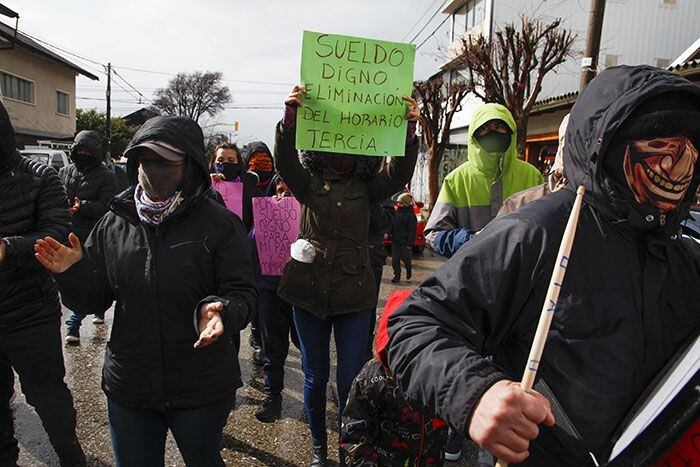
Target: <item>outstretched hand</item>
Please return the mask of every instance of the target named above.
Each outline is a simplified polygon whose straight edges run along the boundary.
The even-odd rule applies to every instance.
[[[200,335],[198,341],[194,344],[194,348],[199,348],[208,346],[214,343],[223,334],[224,328],[223,321],[220,314],[223,309],[223,303],[219,302],[212,302],[201,305],[199,319],[199,325]]]
[[[73,232],[68,236],[71,247],[67,247],[51,237],[47,237],[37,240],[34,246],[36,259],[47,269],[53,273],[63,273],[83,258],[83,251],[79,239]]]

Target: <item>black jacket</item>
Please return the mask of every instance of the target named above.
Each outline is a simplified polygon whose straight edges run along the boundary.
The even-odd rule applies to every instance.
[[[417,219],[412,206],[400,206],[397,210],[393,218],[389,235],[392,240],[392,243],[400,247],[413,246],[415,241],[416,231]]]
[[[277,128],[274,155],[279,173],[302,206],[299,237],[311,243],[316,250],[314,263],[304,263],[291,259],[287,263],[280,283],[279,296],[286,301],[304,309],[317,318],[325,320],[329,316],[358,312],[373,308],[377,301],[377,291],[369,257],[368,238],[369,223],[372,206],[381,203],[392,194],[404,188],[413,175],[418,149],[418,138],[413,134],[407,134],[405,157],[396,157],[380,171],[368,168],[379,161],[363,161],[361,155],[356,169],[350,174],[338,175],[324,169],[307,169],[302,164],[295,146],[295,134],[293,129],[283,129],[281,121]],[[307,163],[319,162],[317,157],[312,157]]]
[[[601,169],[607,146],[616,129],[641,101],[665,91],[686,91],[689,97],[700,100],[700,90],[684,78],[650,67],[618,67],[605,70],[588,85],[573,108],[567,131],[564,164],[568,187],[527,205],[515,212],[493,221],[417,289],[390,321],[389,366],[397,377],[407,398],[442,418],[466,437],[472,412],[482,393],[501,379],[520,380],[541,311],[563,231],[574,200],[574,189],[583,184],[587,190],[569,263],[537,376],[547,382],[580,434],[586,446],[600,460],[607,458],[615,430],[642,392],[683,341],[698,334],[700,319],[700,263],[679,239],[679,222],[686,214],[700,177],[698,169],[682,206],[661,227],[658,216],[641,226],[619,195],[613,192],[607,176]],[[530,444],[530,457],[526,462],[533,465],[587,464],[586,452],[571,449],[573,440],[562,432],[562,419],[552,428],[541,426],[540,436]]]
[[[82,131],[75,137],[75,143],[71,149],[70,159],[74,162],[77,149],[82,147],[90,151],[95,157],[94,162],[81,171],[74,163],[60,169],[59,176],[65,188],[71,205],[76,196],[81,200],[80,208],[74,213],[72,222],[74,231],[80,240],[84,242],[95,224],[107,212],[109,201],[120,191],[116,176],[104,163],[104,151],[100,145],[98,135],[92,131]]]
[[[96,225],[84,246],[86,258],[58,277],[64,303],[72,309],[84,313],[107,305],[116,299],[114,325],[106,351],[102,386],[108,397],[129,407],[157,409],[201,407],[218,401],[230,395],[242,385],[238,361],[239,331],[247,325],[258,301],[250,250],[242,222],[208,195],[210,183],[200,128],[191,120],[179,117],[156,117],[144,124],[131,141],[132,146],[147,140],[164,141],[184,151],[188,157],[182,204],[156,228],[141,223],[136,211],[132,187],[115,198],[110,205],[110,210]],[[194,350],[193,345],[197,340],[196,315],[202,303],[223,301],[224,335],[208,347]],[[128,172],[135,181],[136,161],[129,159]]]
[[[0,103],[0,238],[6,245],[5,259],[0,263],[0,335],[27,327],[59,319],[61,310],[56,288],[52,277],[34,258],[34,242],[40,238],[50,235],[63,243],[70,231],[70,218],[66,196],[57,174],[51,167],[21,157],[15,146],[15,135],[5,108]]]

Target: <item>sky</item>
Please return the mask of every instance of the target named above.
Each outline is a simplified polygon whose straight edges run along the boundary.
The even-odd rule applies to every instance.
[[[119,75],[113,79],[112,107],[114,116],[125,115],[147,104],[155,89],[165,86],[176,72],[221,71],[234,99],[229,108],[215,118],[204,118],[199,123],[204,126],[227,122],[227,126],[208,127],[205,132],[233,132],[232,122],[239,121],[239,133],[233,138],[241,144],[260,139],[272,146],[275,126],[281,115],[284,97],[299,79],[302,31],[307,30],[421,44],[416,54],[415,79],[425,79],[437,71],[449,41],[450,22],[441,11],[447,0],[201,0],[197,2],[181,0],[2,0],[3,4],[20,14],[20,30],[71,53],[56,51],[100,77],[99,83],[80,76],[76,82],[77,107],[105,109],[106,79],[100,64],[112,63]],[[143,94],[142,104],[137,103],[140,97],[134,89]],[[239,107],[264,107],[255,109]]]

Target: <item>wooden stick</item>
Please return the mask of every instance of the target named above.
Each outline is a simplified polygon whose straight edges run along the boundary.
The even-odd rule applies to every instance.
[[[543,305],[537,329],[520,385],[522,390],[529,393],[532,389],[550,327],[567,267],[576,231],[585,188],[580,185],[577,190],[576,198],[565,229],[547,292],[545,301]],[[500,467],[507,467],[509,463],[499,460],[496,465]]]

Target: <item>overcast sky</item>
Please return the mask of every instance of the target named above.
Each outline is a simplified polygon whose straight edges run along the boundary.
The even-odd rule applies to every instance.
[[[418,45],[435,32],[419,50],[416,56],[415,79],[424,79],[437,71],[444,48],[448,43],[449,20],[439,27],[446,15],[437,12],[445,0],[267,0],[263,1],[223,0],[0,0],[7,6],[20,14],[20,30],[99,63],[111,62],[120,75],[149,99],[156,88],[166,86],[171,74],[182,71],[222,71],[234,99],[232,106],[280,107],[272,109],[227,109],[214,120],[202,121],[202,125],[220,122],[240,121],[238,141],[242,143],[260,139],[272,145],[275,124],[280,116],[283,99],[292,85],[298,81],[303,29],[387,40],[408,42],[425,26],[414,42]],[[105,75],[100,73],[99,83],[79,76],[77,83],[77,107],[105,109],[105,101],[79,98],[104,99]],[[142,107],[136,100],[137,94],[126,85],[114,79],[130,93],[113,83],[113,115],[124,115]],[[95,74],[101,67],[62,52],[67,57]],[[156,71],[164,74],[138,72],[126,68]],[[232,131],[232,126],[217,128],[223,132]]]

